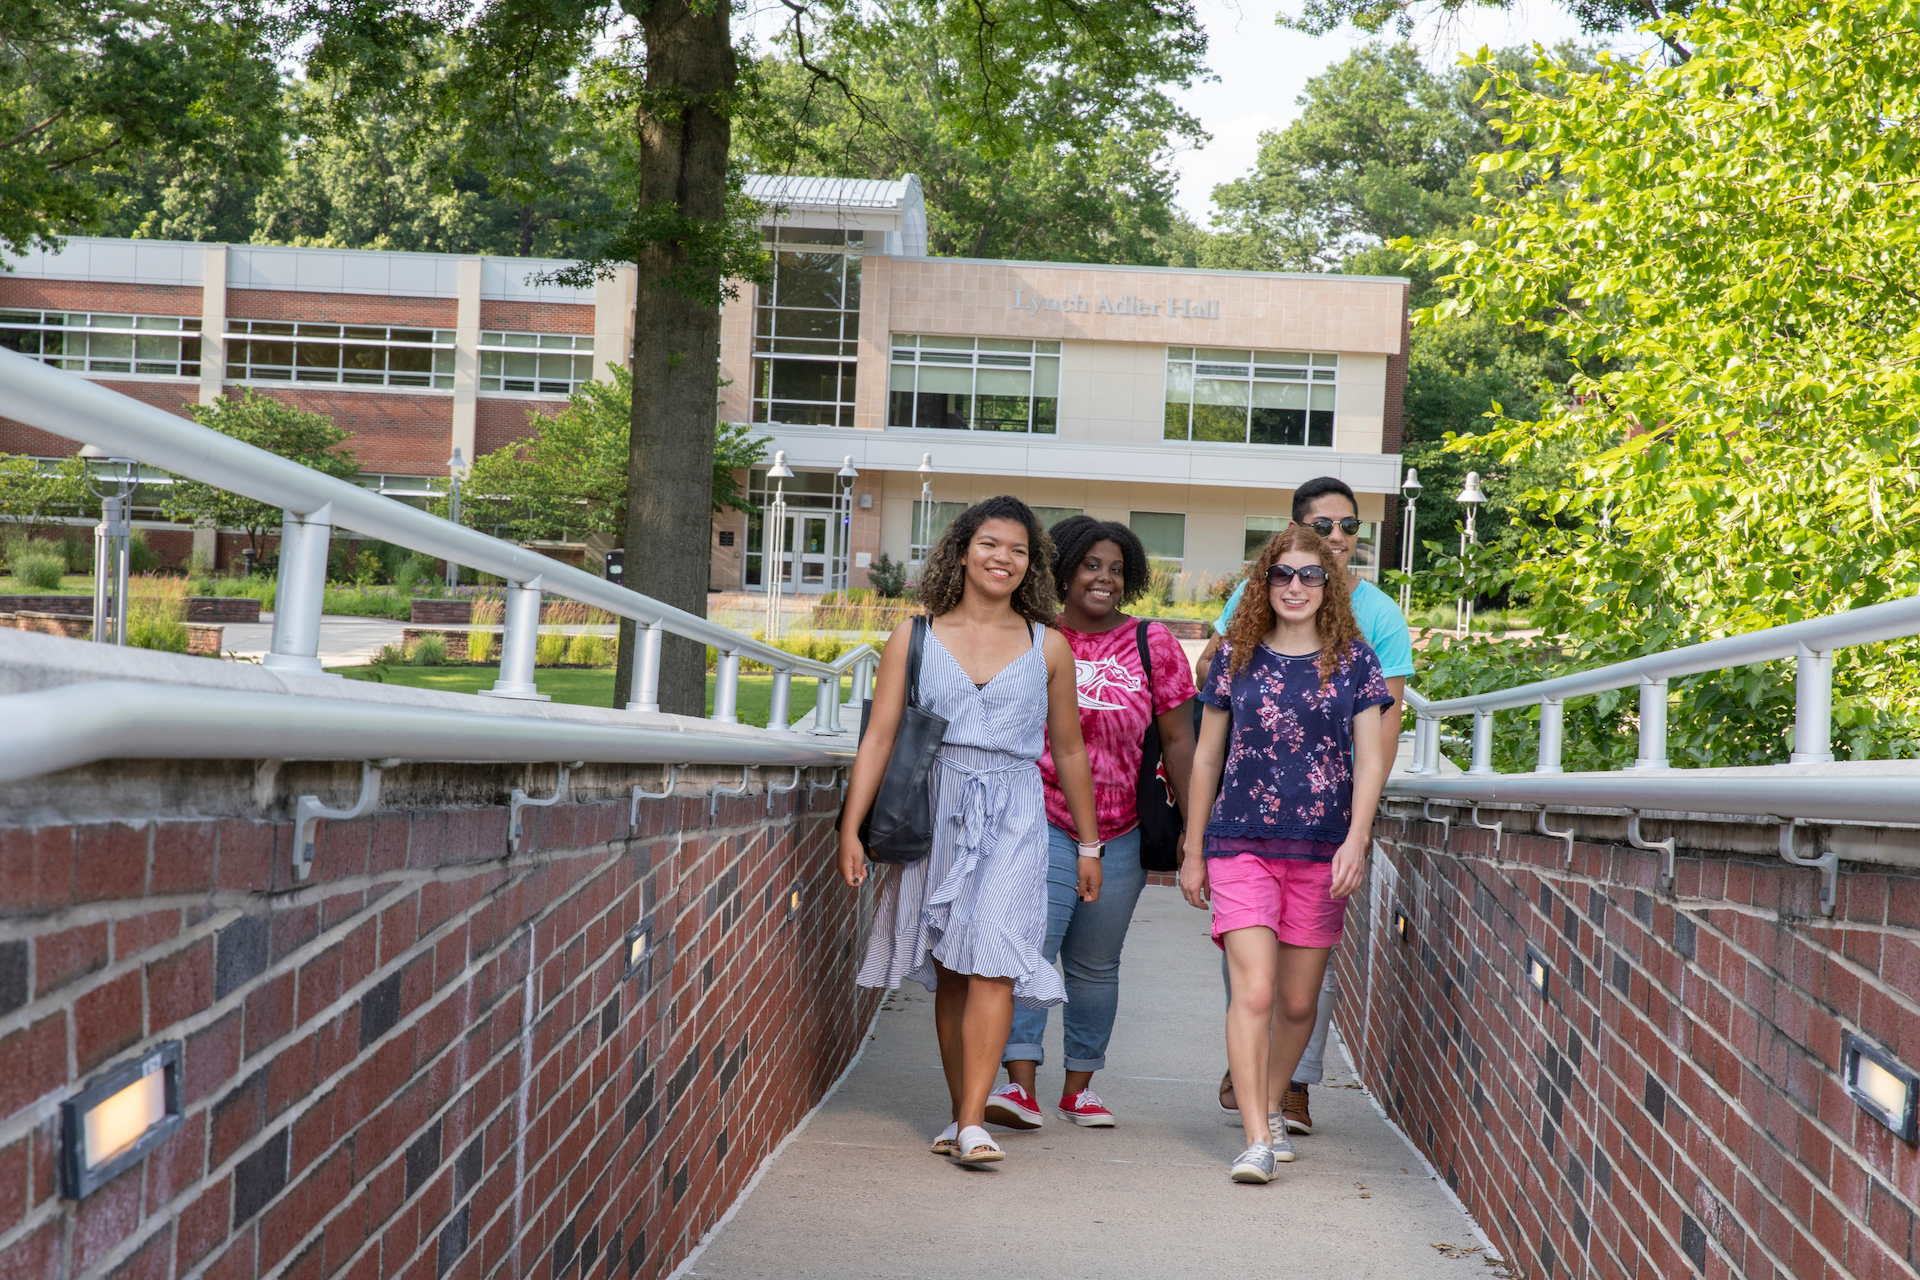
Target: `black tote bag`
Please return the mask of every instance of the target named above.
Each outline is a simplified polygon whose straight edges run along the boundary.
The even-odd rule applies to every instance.
[[[930,854],[934,829],[929,780],[949,722],[919,704],[918,681],[930,620],[924,616],[914,618],[909,641],[906,702],[885,772],[873,804],[860,824],[858,835],[869,859],[876,863],[905,866]],[[871,706],[870,699],[863,709],[862,738]]]
[[[1139,856],[1142,869],[1151,872],[1172,872],[1178,868],[1178,852],[1183,823],[1174,792],[1164,770],[1160,731],[1152,709],[1154,704],[1152,666],[1147,637],[1148,620],[1137,621],[1136,638],[1149,694],[1149,721],[1144,738],[1136,801],[1140,839]]]

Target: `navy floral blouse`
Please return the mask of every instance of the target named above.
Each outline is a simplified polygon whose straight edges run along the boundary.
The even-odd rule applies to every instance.
[[[1223,642],[1197,695],[1204,704],[1232,712],[1232,730],[1219,793],[1206,831],[1210,856],[1218,838],[1233,845],[1218,852],[1252,851],[1249,841],[1283,842],[1273,853],[1314,857],[1300,842],[1336,846],[1348,837],[1353,805],[1353,718],[1359,711],[1393,703],[1376,654],[1365,644],[1356,640],[1345,655],[1340,669],[1323,687],[1319,674],[1319,655],[1286,656],[1261,645],[1237,680],[1230,677],[1231,646]]]

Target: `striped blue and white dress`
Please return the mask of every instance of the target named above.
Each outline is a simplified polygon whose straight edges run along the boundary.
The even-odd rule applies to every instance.
[[[1034,625],[1032,647],[980,688],[931,632],[923,653],[919,689],[923,704],[950,722],[930,780],[936,831],[930,855],[916,863],[888,869],[857,984],[891,989],[909,977],[932,991],[936,985],[935,960],[952,972],[1014,978],[1016,1002],[1032,1007],[1062,1003],[1066,996],[1060,976],[1042,957],[1047,911],[1047,827],[1038,761],[1044,746],[1048,701],[1042,626]]]

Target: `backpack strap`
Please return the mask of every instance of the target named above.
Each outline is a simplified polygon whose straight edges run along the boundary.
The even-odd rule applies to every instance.
[[[1153,679],[1152,662],[1147,638],[1149,622],[1146,618],[1136,620],[1136,640],[1149,694],[1149,706],[1150,720],[1153,715]]]

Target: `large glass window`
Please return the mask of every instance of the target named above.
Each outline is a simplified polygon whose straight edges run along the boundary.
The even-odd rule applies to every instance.
[[[480,338],[480,391],[568,396],[593,377],[593,338],[589,336],[483,331]]]
[[[970,505],[963,502],[923,502],[917,498],[913,502],[911,522],[909,559],[914,562],[924,562],[929,551],[947,529]]]
[[[290,381],[379,387],[453,389],[454,359],[454,331],[396,327],[255,321],[229,321],[227,378],[244,381]]]
[[[852,427],[855,396],[863,232],[782,227],[768,229],[766,247],[773,257],[774,283],[756,290],[752,382],[753,422]]]
[[[1054,434],[1057,425],[1059,388],[1060,344],[1056,341],[897,334],[891,339],[888,426]]]
[[[1332,447],[1338,361],[1338,355],[1211,348],[1168,347],[1164,438],[1171,440]]]
[[[201,320],[196,317],[142,316],[24,310],[0,310],[0,346],[76,373],[198,377],[200,372]]]
[[[1184,560],[1184,514],[1134,511],[1129,514],[1128,525],[1140,538],[1145,549],[1150,557],[1172,560]]]
[[[1084,514],[1084,509],[1076,507],[1056,507],[1034,506],[1030,507],[1043,527],[1050,530],[1055,524],[1070,517]]]

